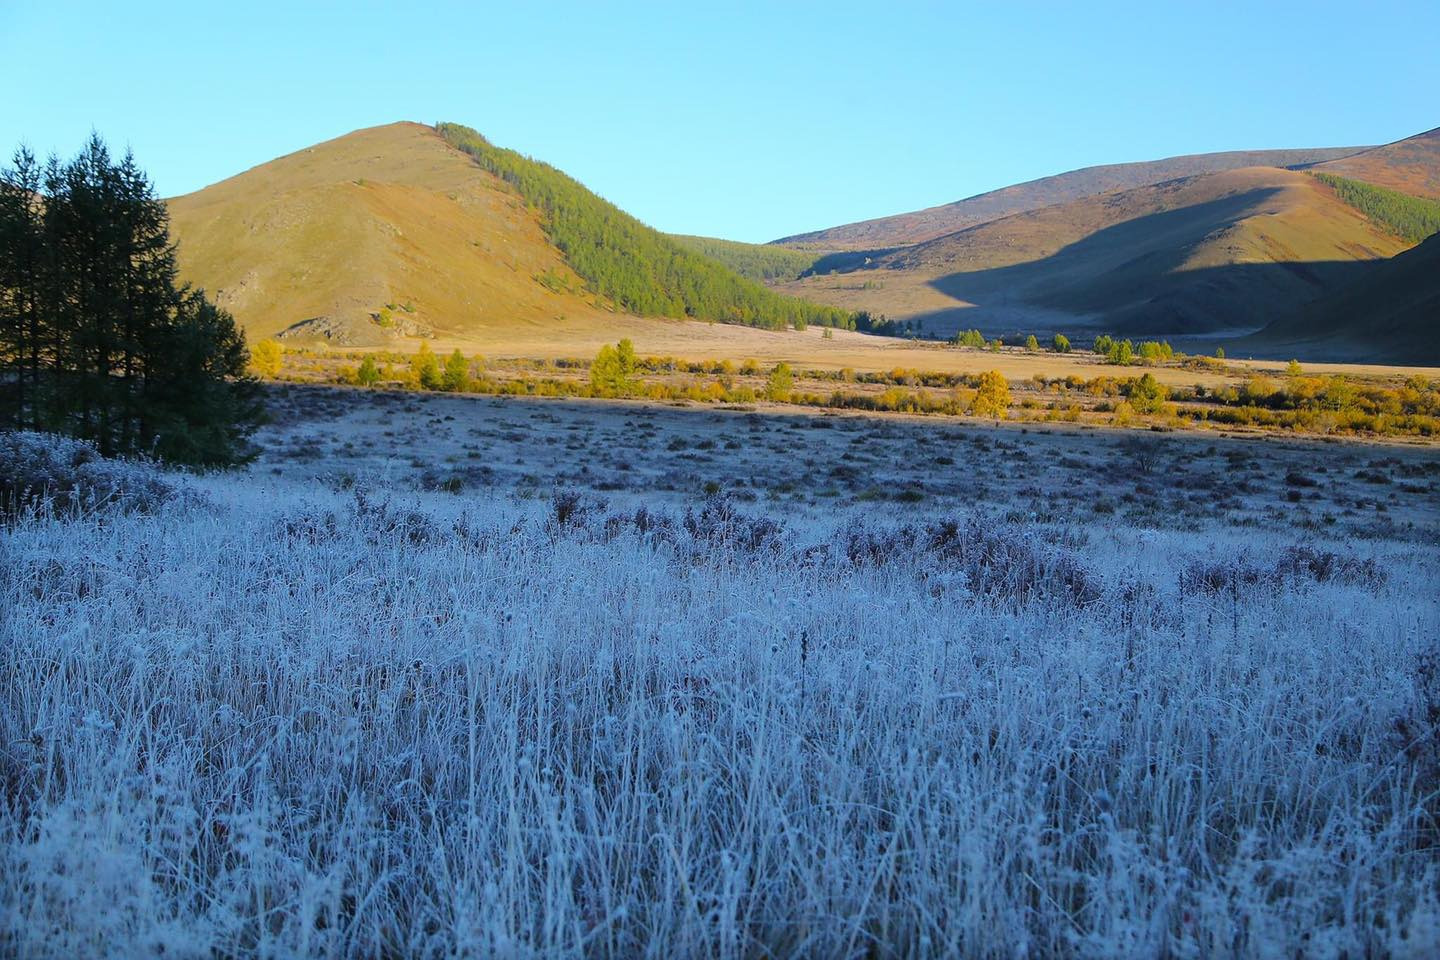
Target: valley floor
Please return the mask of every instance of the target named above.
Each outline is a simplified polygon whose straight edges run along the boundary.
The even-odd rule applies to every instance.
[[[997,957],[1431,956],[1440,935],[1440,457],[1432,447],[1028,427],[635,403],[451,396],[290,386],[275,388],[261,458],[243,474],[186,476],[115,465],[112,481],[133,494],[108,507],[77,502],[10,516],[0,538],[0,954],[26,956]],[[47,467],[64,497],[64,450]],[[104,464],[74,479],[107,483]]]
[[[1052,424],[999,424],[931,417],[821,413],[795,408],[473,396],[282,385],[271,389],[275,422],[261,433],[262,457],[251,470],[343,488],[369,481],[415,490],[448,490],[463,499],[511,495],[544,499],[561,490],[588,496],[677,506],[715,492],[785,512],[825,516],[844,509],[903,518],[914,510],[976,510],[1055,520],[1198,529],[1219,524],[1346,536],[1432,539],[1440,536],[1440,446],[1122,430]]]
[[[456,349],[494,359],[590,359],[604,345],[629,337],[641,356],[669,356],[691,361],[754,359],[767,366],[782,361],[817,369],[875,371],[904,368],[951,373],[978,373],[997,368],[1012,381],[1036,376],[1115,376],[1118,369],[1083,349],[1064,355],[1008,349],[997,352],[955,348],[939,341],[913,340],[833,329],[828,340],[823,329],[815,326],[802,331],[771,331],[729,324],[630,317],[616,314],[600,320],[556,320],[526,325],[512,323],[492,329],[480,328],[462,340],[443,336],[428,341],[438,355]],[[1436,367],[1346,363],[1306,363],[1303,367],[1312,375],[1344,375],[1398,381],[1416,375],[1436,378],[1440,372]],[[1148,369],[1162,382],[1175,385],[1232,383],[1234,376],[1163,366]],[[1237,354],[1225,364],[1272,375],[1282,374],[1287,358],[1251,359]],[[393,349],[412,354],[421,341],[397,341]],[[1058,332],[1091,335],[1104,332],[1060,328]],[[358,356],[374,348],[335,351]],[[303,349],[305,343],[286,344]]]

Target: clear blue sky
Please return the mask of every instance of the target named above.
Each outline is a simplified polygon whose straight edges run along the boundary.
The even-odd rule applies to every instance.
[[[0,146],[72,153],[93,127],[120,148],[129,144],[165,196],[188,192],[289,151],[359,128],[401,119],[465,122],[499,143],[549,161],[656,227],[753,241],[946,202],[1007,184],[1091,164],[1218,150],[1385,142],[1440,125],[1440,2],[1177,3],[736,3],[350,2],[149,3],[0,0],[0,59],[4,72]]]

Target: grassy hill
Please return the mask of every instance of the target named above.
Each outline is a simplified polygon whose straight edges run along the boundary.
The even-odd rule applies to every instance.
[[[831,276],[813,276],[784,288],[848,306],[926,322],[929,331],[944,333],[972,325],[995,331],[1074,328],[1093,325],[1121,332],[1192,333],[1231,329],[1256,329],[1290,307],[1339,288],[1351,277],[1354,263],[1391,256],[1409,245],[1342,201],[1329,188],[1307,174],[1273,168],[1250,168],[1186,178],[1056,205],[997,220],[879,256],[867,268]]]
[[[472,129],[442,122],[437,129],[445,141],[471,157],[477,165],[513,186],[538,216],[548,238],[584,280],[586,289],[625,311],[637,315],[717,321],[771,329],[810,325],[853,327],[853,320],[846,311],[782,296],[638,221],[552,166],[492,144]]]
[[[846,312],[789,300],[626,216],[553,168],[497,149],[509,167],[487,166],[427,125],[399,123],[355,132],[282,157],[169,203],[182,277],[209,290],[256,337],[280,336],[359,346],[385,345],[421,335],[465,341],[588,341],[638,316],[684,316],[776,328],[795,322],[847,324]],[[551,187],[559,201],[547,205],[525,195],[525,186],[537,180]],[[602,232],[587,237],[585,231],[598,224]]]
[[[599,316],[607,312],[579,292],[584,286],[547,239],[534,213],[499,179],[479,169],[425,125],[400,123],[355,132],[277,159],[195,193],[169,201],[182,277],[209,289],[239,319],[253,338],[282,334],[321,337],[340,344],[376,345],[414,334],[451,334],[499,324],[543,324],[562,314]]]
[[[288,155],[170,203],[183,278],[205,287],[257,337],[280,336],[359,346],[386,346],[423,336],[505,354],[579,356],[620,335],[732,356],[783,353],[791,347],[757,339],[796,325],[850,326],[858,309],[919,322],[936,334],[976,325],[992,333],[1044,331],[1184,334],[1257,330],[1305,303],[1337,293],[1361,276],[1355,264],[1397,255],[1428,216],[1413,203],[1337,174],[1331,161],[1297,172],[1268,166],[1202,174],[1027,210],[905,247],[834,255],[658,233],[554,168],[493,145],[467,127],[402,123],[363,130]],[[1085,171],[1030,198],[1101,186],[1108,176],[1152,176],[1166,164],[1233,162],[1237,155],[1206,155],[1151,164]],[[1432,136],[1359,154],[1372,171],[1387,157],[1398,165],[1422,156]],[[1389,180],[1416,181],[1413,162]],[[680,317],[719,324],[660,324]],[[1270,159],[1296,161],[1304,156],[1287,151]]]
[[[1352,283],[1331,295],[1314,300],[1242,342],[1240,347],[1269,351],[1289,349],[1305,353],[1321,352],[1355,361],[1412,364],[1440,365],[1440,235],[1434,235],[1421,244],[1390,259],[1367,265],[1363,273]]]
[[[672,234],[670,238],[687,248],[719,262],[741,276],[759,282],[784,281],[796,279],[813,267],[820,257],[818,253],[767,244],[753,244],[708,237]]]
[[[794,248],[832,251],[877,249],[920,243],[979,224],[1055,204],[1066,203],[1103,193],[1156,184],[1169,180],[1246,167],[1265,166],[1286,168],[1317,163],[1354,154],[1367,148],[1345,147],[1302,150],[1241,151],[1181,156],[1154,161],[1095,166],[1022,183],[936,207],[787,237],[773,243]]]
[[[1410,195],[1440,200],[1440,127],[1387,145],[1369,149],[1352,155],[1313,165],[1310,170],[1361,181]]]

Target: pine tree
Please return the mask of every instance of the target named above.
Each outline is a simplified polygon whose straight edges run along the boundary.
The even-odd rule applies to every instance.
[[[9,375],[0,374],[0,425],[33,426],[38,418],[41,358],[45,354],[41,278],[47,252],[44,245],[41,195],[42,171],[34,156],[23,147],[15,152],[13,168],[0,174],[0,369]]]
[[[627,338],[619,341],[616,347],[616,353],[621,386],[628,388],[635,376],[638,366],[637,356],[632,342]]]
[[[232,463],[249,455],[246,438],[262,418],[255,387],[245,371],[249,353],[232,317],[207,302],[201,292],[177,285],[174,248],[169,239],[167,209],[130,154],[115,163],[99,135],[93,135],[78,155],[66,164],[53,157],[41,168],[27,151],[18,151],[12,168],[0,173],[0,381],[8,385],[0,397],[0,420],[25,428],[53,430],[94,440],[104,455],[142,451],[193,463]]]
[[[618,362],[614,346],[607,344],[603,344],[590,366],[590,376],[592,387],[597,394],[604,395],[614,393],[614,384],[618,377]]]
[[[1168,397],[1168,391],[1152,374],[1147,372],[1133,382],[1129,388],[1128,397],[1130,403],[1136,412],[1143,414],[1159,413],[1163,410],[1165,401]]]
[[[1170,344],[1166,341],[1143,341],[1135,349],[1143,363],[1151,364],[1167,361],[1173,358],[1174,352]]]
[[[633,391],[638,363],[632,341],[623,338],[617,345],[603,345],[590,367],[592,389],[601,396],[622,396]]]
[[[230,314],[208,301],[200,290],[184,289],[167,328],[153,331],[164,349],[150,359],[146,416],[150,419],[145,433],[153,438],[153,451],[160,458],[184,463],[217,464],[241,462],[251,455],[247,437],[264,416],[257,383],[246,375],[249,352],[243,335]]]

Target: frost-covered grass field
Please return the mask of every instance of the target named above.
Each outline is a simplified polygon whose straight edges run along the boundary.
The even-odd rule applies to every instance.
[[[559,489],[650,506],[680,507],[716,488],[769,512],[827,517],[856,508],[897,518],[955,511],[1114,525],[1199,529],[1209,525],[1261,527],[1329,537],[1399,539],[1440,534],[1440,443],[1413,441],[1389,444],[1007,423],[991,426],[945,418],[822,413],[787,408],[472,396],[282,385],[269,391],[276,422],[262,432],[264,451],[254,471],[339,488],[367,479],[393,489],[444,490],[462,498],[545,497]]]
[[[1171,529],[1155,516],[1008,520],[1004,511],[861,503],[814,511],[714,499],[659,507],[581,497],[426,494],[361,480],[347,491],[270,476],[157,478],[137,466],[114,474],[143,493],[111,508],[71,502],[13,517],[0,534],[0,953],[28,956],[721,956],[1348,956],[1434,956],[1440,937],[1440,552],[1432,524],[1360,539],[1272,522]]]

